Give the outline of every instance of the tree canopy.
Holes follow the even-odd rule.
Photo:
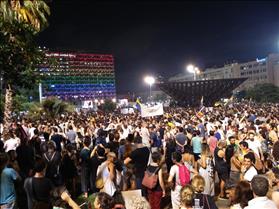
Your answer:
[[[23,87],[32,88],[34,84],[39,78],[39,74],[34,73],[35,70],[44,57],[43,51],[37,47],[34,41],[34,38],[36,34],[47,26],[47,22],[46,17],[49,13],[49,9],[46,3],[41,0],[29,0],[25,1],[13,0],[14,1],[4,0],[0,2],[0,61],[1,77],[3,80],[3,88],[7,88],[8,84],[14,88]]]
[[[264,102],[269,102],[278,103],[279,101],[279,87],[275,86],[271,84],[257,84],[259,85],[255,85],[254,88],[248,89],[246,92],[246,98],[254,100],[254,101],[263,103]]]

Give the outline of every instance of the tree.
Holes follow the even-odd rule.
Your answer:
[[[279,87],[277,87],[271,84],[257,84],[259,85],[255,85],[254,88],[248,89],[246,93],[246,97],[247,99],[251,99],[257,102],[267,102],[278,103],[279,101]]]
[[[108,100],[105,100],[103,104],[101,104],[98,108],[103,111],[106,112],[113,112],[116,108],[116,103],[112,102],[113,101],[106,99]]]
[[[59,98],[54,97],[50,98],[44,99],[42,103],[35,102],[33,103],[29,103],[28,111],[28,115],[26,116],[32,120],[37,120],[41,119],[54,120],[54,119],[59,117],[61,114],[65,114],[70,113],[74,111],[74,106],[71,104],[58,99]]]
[[[1,81],[1,90],[5,88],[4,120],[3,118],[4,129],[3,132],[4,139],[6,139],[6,135],[11,124],[12,110],[12,99],[14,90],[22,87],[31,88],[39,79],[39,73],[34,73],[36,68],[43,58],[44,54],[36,45],[34,41],[35,35],[47,26],[47,21],[46,16],[49,15],[49,9],[46,3],[41,0],[28,0],[24,1],[14,0],[2,0],[0,4],[0,68],[1,72],[0,76],[3,83]]]

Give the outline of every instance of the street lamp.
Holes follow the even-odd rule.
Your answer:
[[[199,76],[200,72],[199,68],[191,64],[187,66],[187,71],[191,73],[193,73],[194,77],[194,80],[196,80],[196,75],[198,74]]]
[[[151,90],[152,86],[155,82],[155,78],[151,76],[146,76],[144,79],[145,83],[147,83],[148,84],[150,88],[149,87],[150,93],[149,91],[150,95],[150,101],[151,99]]]

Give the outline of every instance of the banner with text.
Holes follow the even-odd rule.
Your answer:
[[[141,105],[141,117],[149,117],[153,116],[162,115],[164,114],[163,108],[163,104],[159,104],[152,106],[148,107],[150,106]]]

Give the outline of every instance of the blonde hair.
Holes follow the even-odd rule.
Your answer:
[[[205,181],[203,177],[201,175],[198,175],[194,176],[191,182],[191,184],[196,192],[198,193],[202,193],[204,190],[205,185]]]
[[[187,185],[183,187],[180,192],[181,202],[182,205],[187,207],[188,206],[192,206],[192,204],[195,194],[195,192],[192,186],[191,185]]]
[[[226,140],[220,140],[217,145],[219,148],[226,148],[227,144]]]
[[[116,154],[113,152],[108,152],[107,154],[107,158],[108,157],[116,158]]]
[[[208,144],[202,144],[202,150],[201,154],[206,156],[207,157],[211,157],[212,156],[210,150],[210,149]]]

